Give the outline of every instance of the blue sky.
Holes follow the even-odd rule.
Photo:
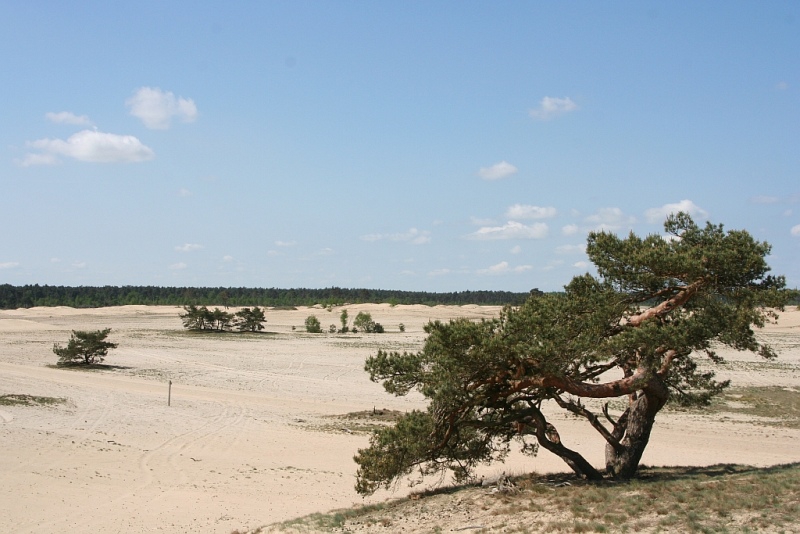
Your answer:
[[[30,1],[0,3],[1,137],[0,180],[0,284],[300,287],[360,287],[427,291],[560,289],[572,276],[591,270],[583,249],[587,232],[600,228],[619,233],[658,233],[668,212],[687,209],[696,219],[744,229],[774,245],[770,265],[794,287],[800,285],[800,2],[697,2],[51,2]]]

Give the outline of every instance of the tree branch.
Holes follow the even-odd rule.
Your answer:
[[[674,309],[683,305],[706,283],[705,279],[701,278],[693,283],[681,288],[679,292],[671,298],[666,300],[655,306],[646,310],[640,314],[629,317],[626,324],[634,327],[638,327],[645,321],[651,318],[665,315]]]
[[[558,394],[553,397],[559,406],[575,414],[586,418],[589,422],[614,449],[621,453],[622,448],[619,442],[600,421],[596,415],[581,405],[573,402],[562,399]]]

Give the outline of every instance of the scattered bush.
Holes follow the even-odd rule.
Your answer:
[[[91,332],[73,330],[71,337],[66,347],[62,347],[58,344],[54,344],[53,351],[59,358],[58,365],[84,364],[89,365],[102,362],[107,355],[108,350],[117,348],[118,344],[106,341],[106,339],[111,330],[109,327],[105,329]]]
[[[311,315],[306,318],[305,323],[306,331],[309,333],[322,333],[321,325],[317,317],[313,315]]]

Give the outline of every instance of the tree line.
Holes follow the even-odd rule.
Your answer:
[[[127,305],[165,305],[182,306],[186,305],[205,306],[213,305],[226,307],[259,306],[266,307],[359,304],[376,303],[438,305],[521,305],[530,294],[542,294],[537,288],[527,292],[489,291],[431,292],[370,289],[356,289],[333,287],[320,289],[298,288],[289,289],[269,288],[219,287],[105,286],[60,286],[39,284],[18,286],[3,283],[0,287],[0,309],[30,308],[36,306],[68,306],[78,308],[88,308]]]

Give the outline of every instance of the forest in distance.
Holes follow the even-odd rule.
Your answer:
[[[425,305],[520,305],[532,294],[542,294],[537,288],[527,292],[489,291],[432,292],[367,289],[353,289],[334,287],[319,289],[298,288],[288,289],[273,288],[122,286],[83,286],[29,285],[15,286],[8,284],[0,284],[0,309],[64,306],[79,308],[92,308],[127,305],[206,306],[210,305],[239,307],[244,306],[260,306],[267,307],[386,303],[394,305],[420,304]]]

